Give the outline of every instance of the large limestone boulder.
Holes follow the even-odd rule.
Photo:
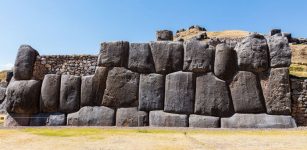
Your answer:
[[[193,113],[194,105],[194,84],[193,73],[191,72],[183,72],[179,71],[174,73],[169,74],[166,76],[165,91],[164,111],[167,112],[183,114],[188,114]]]
[[[96,90],[93,85],[94,83],[93,84],[93,79],[94,75],[89,75],[91,76],[84,76],[80,79],[82,79],[81,84],[81,94],[80,105],[81,107],[86,106],[92,106],[94,105],[94,101],[96,97],[96,95],[94,94],[96,94],[95,90]]]
[[[198,72],[208,72],[212,70],[213,70],[214,56],[215,51],[215,47],[212,46],[207,43],[205,43],[202,41],[195,40],[191,40],[184,43],[184,63],[183,70],[187,71]]]
[[[130,46],[129,53],[129,57],[128,68],[136,72],[141,73],[151,73],[155,72],[155,70],[152,56],[150,48],[150,45],[147,43],[131,43]]]
[[[164,75],[156,74],[146,74],[148,75],[143,74],[140,76],[139,95],[139,110],[147,111],[156,110],[161,110],[163,109],[164,99],[164,90],[165,86],[164,79]]]
[[[218,128],[220,125],[220,119],[219,117],[207,116],[197,115],[191,114],[189,117],[189,127],[200,128]]]
[[[268,114],[277,115],[290,115],[291,113],[291,97],[290,88],[289,73],[289,69],[287,68],[272,68],[269,73],[265,74],[264,73],[260,75],[261,81],[262,90],[264,94],[264,96],[267,112]]]
[[[92,87],[95,97],[93,102],[94,106],[100,106],[102,102],[103,97],[106,86],[106,82],[108,73],[108,68],[106,67],[96,67],[95,73],[92,79],[93,87]]]
[[[7,89],[7,111],[13,113],[28,114],[37,113],[39,110],[39,100],[40,96],[41,82],[36,80],[22,80],[18,81],[11,81]]]
[[[60,93],[61,77],[60,75],[52,74],[46,74],[42,83],[41,91],[40,104],[40,108],[41,112],[57,112],[59,103]]]
[[[32,78],[33,74],[33,69],[36,58],[38,54],[38,52],[30,46],[28,45],[21,45],[19,49],[18,50],[17,56],[15,62],[14,68],[13,70],[14,74],[14,78],[17,80],[29,80]]]
[[[221,127],[224,128],[292,128],[296,127],[296,124],[294,119],[290,116],[284,116],[261,114],[236,114],[229,118],[222,118],[221,121]]]
[[[269,66],[268,46],[266,40],[263,35],[255,34],[251,34],[251,35],[242,40],[241,42],[236,45],[235,49],[237,53],[238,63],[239,69],[243,71],[260,72],[267,70]]]
[[[213,73],[210,73],[196,77],[196,85],[195,104],[195,108],[194,112],[197,114],[215,116],[231,116],[233,112],[233,107],[232,102],[230,96],[230,92],[225,81],[221,80],[216,77],[215,77]]]
[[[5,117],[4,127],[8,127],[23,126],[28,126],[30,121],[30,114],[21,114],[11,113],[7,113]]]
[[[115,122],[114,120],[115,116],[115,111],[112,109],[107,107],[101,106],[89,107],[91,106],[84,106],[86,107],[82,107],[79,111],[74,113],[68,114],[67,119],[67,125],[78,126],[113,126]]]
[[[150,43],[151,49],[152,54],[155,68],[156,72],[162,74],[167,74],[173,72],[182,70],[183,60],[183,44],[180,42],[163,41],[159,41],[157,42],[152,42]]]
[[[129,42],[123,41],[119,41],[115,42],[104,42],[101,44],[101,48],[98,60],[98,66],[109,67],[126,67],[128,62],[129,48]]]
[[[137,107],[133,107],[131,108],[121,108],[117,109],[116,114],[116,126],[134,127],[143,126],[147,126],[148,124],[148,113],[144,111],[138,111]]]
[[[138,92],[139,78],[139,74],[131,71],[124,68],[118,67],[114,67],[113,69],[109,71],[106,83],[106,87],[105,92],[103,98],[102,105],[109,107],[136,107],[138,104]]]
[[[60,94],[59,111],[65,113],[69,113],[74,112],[79,110],[80,104],[81,81],[81,77],[80,76],[66,75],[62,75],[61,80]]]
[[[268,36],[267,38],[268,48],[269,46],[270,62],[270,66],[275,68],[276,67],[289,67],[291,63],[291,51],[287,37],[279,36]]]
[[[265,109],[263,99],[261,93],[259,82],[256,75],[250,72],[243,71],[239,71],[232,81],[229,86],[231,91],[231,94],[235,112],[240,113],[258,113],[265,112]]]
[[[215,53],[214,70],[214,74],[219,78],[226,81],[231,79],[234,75],[237,69],[236,54],[236,52],[230,47],[226,44],[225,43],[217,45]]]
[[[168,113],[161,111],[150,111],[149,116],[149,126],[156,127],[187,127],[188,125],[188,116],[184,114],[176,114]]]

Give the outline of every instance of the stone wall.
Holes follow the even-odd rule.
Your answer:
[[[40,55],[42,56],[37,56],[34,67],[34,72],[33,76],[37,79],[42,80],[45,74],[56,74],[73,75],[84,76],[88,75],[92,75],[95,73],[95,69],[97,65],[97,62],[98,56],[94,55]]]
[[[298,125],[303,126],[307,126],[307,79],[305,78],[300,78],[292,77],[291,80],[292,101],[292,115],[295,119]]]
[[[265,36],[258,34],[252,34],[245,38],[234,46],[223,43],[216,45],[196,40],[181,42],[174,42],[168,39],[170,32],[158,32],[157,37],[158,41],[147,43],[131,43],[123,41],[102,43],[98,59],[94,56],[81,57],[61,56],[39,56],[36,50],[26,45],[20,47],[15,65],[14,77],[7,89],[5,101],[2,106],[8,113],[6,121],[6,126],[23,125],[64,125],[87,126],[147,126],[220,128],[285,128],[296,127],[295,121],[292,117],[293,112],[292,108],[290,82],[288,68],[291,61],[291,52],[287,38],[279,35]],[[43,68],[48,69],[42,73],[38,73]]]

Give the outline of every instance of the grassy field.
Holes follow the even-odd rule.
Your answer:
[[[148,128],[104,128],[92,127],[80,128],[72,127],[66,128],[28,128],[6,129],[0,129],[0,147],[4,149],[15,150],[13,149],[34,150],[55,150],[59,149],[64,150],[68,150],[72,149],[77,150],[102,150],[106,149],[110,150],[114,149],[135,150],[143,149],[154,150],[190,150],[197,149],[201,150],[206,149],[220,149],[224,150],[233,149],[247,149],[286,150],[290,149],[301,150],[306,149],[307,145],[307,129],[289,129],[285,130],[279,129],[265,130],[239,129],[241,130],[227,129],[191,129],[169,128],[165,129],[157,128],[152,129]]]

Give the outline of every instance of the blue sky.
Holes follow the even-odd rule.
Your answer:
[[[100,43],[104,41],[127,40],[133,42],[145,42],[154,40],[155,36],[155,31],[161,29],[169,29],[175,31],[181,28],[187,28],[191,25],[198,24],[212,31],[235,29],[266,33],[272,28],[280,28],[284,31],[293,33],[294,36],[303,37],[307,37],[307,0],[200,0],[97,0],[0,0],[0,70],[10,67],[14,62],[19,45],[24,44],[29,44],[40,52],[40,54],[98,54]]]

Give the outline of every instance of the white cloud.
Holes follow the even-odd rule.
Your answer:
[[[11,63],[6,63],[8,64],[0,65],[0,71],[3,70],[11,70],[12,69],[14,65]]]

